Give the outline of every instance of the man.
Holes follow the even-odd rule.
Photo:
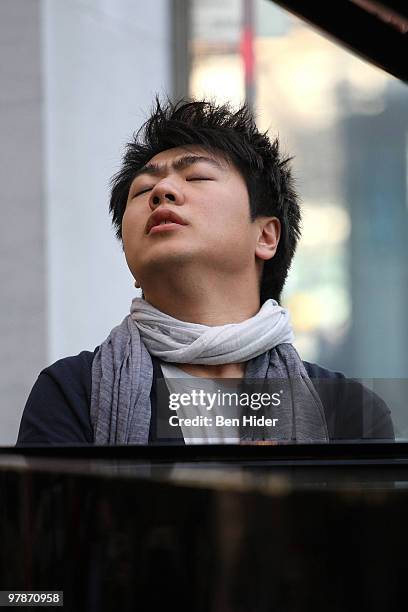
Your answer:
[[[153,113],[128,146],[119,172],[113,177],[110,207],[117,238],[121,240],[129,268],[144,296],[133,300],[130,313],[99,347],[58,361],[41,372],[27,400],[19,431],[18,444],[47,443],[145,444],[164,441],[156,425],[164,417],[156,389],[161,380],[172,393],[178,383],[195,386],[207,379],[282,381],[289,384],[279,405],[270,410],[278,426],[254,430],[250,427],[218,428],[221,441],[264,440],[322,442],[339,439],[393,439],[394,433],[389,410],[381,399],[357,382],[348,383],[343,375],[301,360],[292,343],[294,338],[287,311],[280,306],[280,297],[300,235],[301,214],[287,159],[281,158],[278,142],[259,132],[246,105],[234,112],[227,106],[205,101],[183,101],[162,105],[157,97]],[[196,433],[179,419],[175,441],[179,443],[209,442],[213,439],[204,426]],[[199,406],[190,415],[203,416],[207,407]]]

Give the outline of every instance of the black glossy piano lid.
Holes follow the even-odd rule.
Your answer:
[[[63,445],[58,446],[42,445],[24,445],[13,447],[0,447],[0,455],[19,455],[24,457],[77,458],[112,460],[120,459],[156,463],[192,462],[203,463],[219,462],[238,465],[244,463],[278,465],[357,465],[408,466],[408,442],[383,442],[376,440],[362,440],[364,441],[296,444],[284,443],[268,443],[205,445],[122,445],[115,446],[79,445],[75,446]]]
[[[277,4],[320,30],[334,40],[366,60],[401,80],[408,82],[408,2],[399,0],[386,0],[379,2],[375,0],[332,0],[325,2],[309,2],[305,0],[272,0]]]

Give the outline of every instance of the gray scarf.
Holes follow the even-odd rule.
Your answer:
[[[273,415],[279,417],[279,439],[295,442],[325,442],[329,440],[323,407],[317,393],[295,348],[291,343],[293,336],[288,313],[273,300],[267,300],[257,314],[242,323],[211,327],[177,320],[158,310],[141,298],[136,298],[132,301],[131,314],[125,317],[120,325],[114,328],[99,348],[93,360],[90,416],[94,432],[94,442],[101,445],[148,444],[151,413],[150,395],[153,379],[152,355],[168,362],[214,364],[247,362],[245,379],[288,379],[290,383],[290,394]]]

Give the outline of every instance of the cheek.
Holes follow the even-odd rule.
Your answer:
[[[136,210],[136,208],[128,205],[126,209],[122,218],[122,237],[124,242],[129,240],[131,236],[135,234],[139,230],[143,231],[145,226],[145,222],[143,223],[140,212]]]
[[[250,220],[249,203],[245,193],[244,195],[237,189],[235,198],[232,190],[225,193],[223,198],[218,198],[217,207],[213,207],[213,220],[217,219],[217,229],[222,231],[227,235],[242,239],[249,230]]]

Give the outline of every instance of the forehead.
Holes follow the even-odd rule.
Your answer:
[[[230,164],[225,155],[220,151],[218,152],[210,151],[199,145],[183,145],[185,146],[176,147],[163,151],[154,156],[148,161],[146,165],[153,164],[168,164],[182,157],[187,154],[192,155],[200,155],[214,159],[227,168]]]

